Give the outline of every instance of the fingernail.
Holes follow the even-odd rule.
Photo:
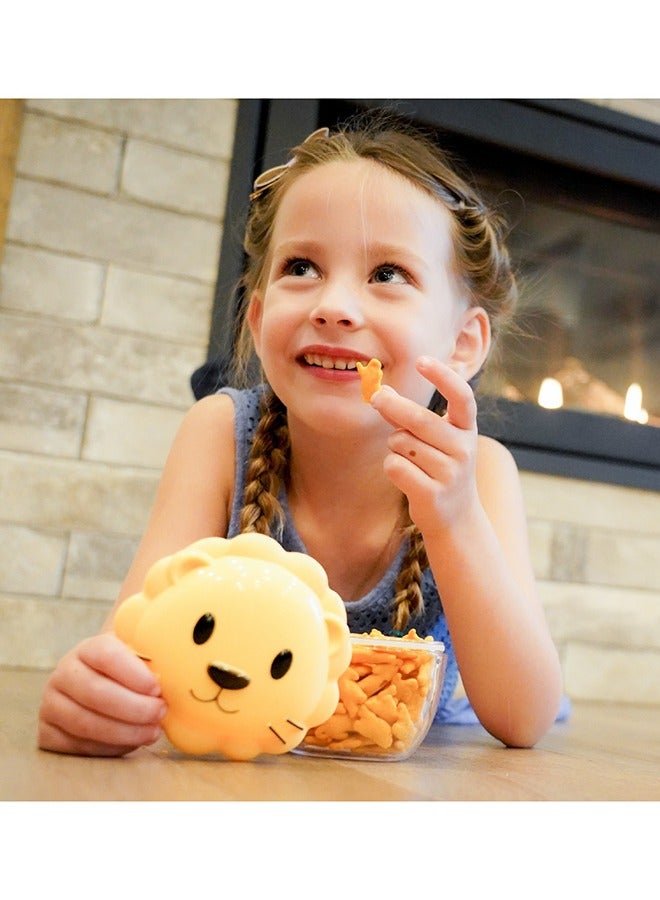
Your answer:
[[[152,730],[151,737],[148,743],[153,743],[160,739],[163,735],[163,729],[159,726]]]
[[[381,385],[371,396],[370,400],[373,404],[374,399],[384,392],[387,393],[392,393],[393,389],[387,385]]]

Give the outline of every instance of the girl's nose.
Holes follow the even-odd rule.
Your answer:
[[[316,326],[339,326],[343,328],[356,328],[362,323],[363,316],[359,299],[355,293],[345,286],[336,285],[334,286],[326,286],[322,292],[315,307],[311,312],[310,317]]]

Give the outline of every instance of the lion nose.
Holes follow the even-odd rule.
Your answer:
[[[250,681],[248,677],[226,668],[215,665],[208,665],[207,671],[211,679],[221,688],[232,690],[237,690],[247,687]]]

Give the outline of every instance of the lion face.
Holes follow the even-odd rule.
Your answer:
[[[285,552],[272,538],[249,533],[230,539],[205,539],[158,563],[148,573],[142,593],[126,600],[118,610],[114,630],[159,676],[168,711],[162,726],[171,742],[186,753],[220,752],[233,759],[249,759],[261,753],[283,753],[300,744],[309,728],[324,721],[333,713],[339,699],[337,681],[351,660],[350,640],[343,603],[329,587],[321,565],[303,554]]]

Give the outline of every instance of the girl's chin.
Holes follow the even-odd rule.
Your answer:
[[[356,391],[348,392],[306,392],[304,396],[299,393],[288,403],[282,398],[289,411],[289,417],[295,416],[316,430],[338,437],[343,433],[354,429],[361,431],[384,424],[384,420],[379,415],[371,406],[363,401],[358,387]]]
[[[301,364],[295,376],[295,383],[298,390],[318,395],[329,400],[336,398],[348,403],[354,398],[360,398],[360,378],[355,370],[324,369],[323,367]]]
[[[301,366],[292,378],[271,379],[270,384],[281,399],[288,407],[287,398],[291,397],[291,401],[304,399],[332,406],[336,404],[339,408],[362,404],[366,406],[361,399],[360,378],[353,371],[325,370],[319,367]]]

